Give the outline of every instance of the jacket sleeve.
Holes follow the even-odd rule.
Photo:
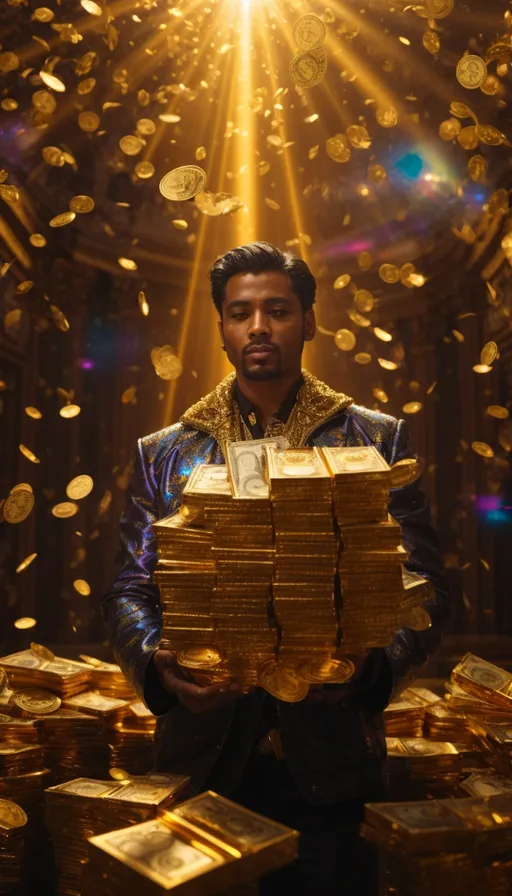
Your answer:
[[[450,614],[450,596],[448,583],[444,573],[436,534],[432,526],[428,501],[417,480],[410,485],[390,490],[389,512],[402,527],[402,542],[409,555],[405,567],[429,580],[434,588],[434,595],[421,603],[431,618],[431,626],[423,632],[416,632],[407,628],[398,629],[389,648],[372,651],[362,679],[369,683],[358,697],[360,703],[373,712],[380,712],[425,669],[430,659],[439,649]],[[387,449],[382,452],[391,465],[400,460],[416,456],[411,446],[407,425],[404,420],[397,420],[393,426]]]
[[[121,559],[119,571],[109,590],[102,598],[101,608],[108,634],[108,639],[116,660],[134,689],[152,712],[157,715],[167,711],[177,699],[163,688],[153,662],[153,656],[159,646],[162,634],[162,621],[158,586],[153,583],[153,573],[157,560],[155,536],[151,526],[157,519],[157,503],[158,489],[151,466],[145,456],[141,439],[137,444],[133,464],[133,471],[127,495],[127,503],[120,521]]]

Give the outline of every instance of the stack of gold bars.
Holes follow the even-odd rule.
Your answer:
[[[206,792],[160,814],[159,818],[127,828],[91,838],[89,863],[85,876],[84,896],[119,896],[136,891],[152,896],[168,892],[198,896],[210,896],[226,890],[234,884],[242,885],[293,860],[297,854],[298,834],[289,828],[254,813],[212,792]]]
[[[440,790],[450,792],[457,788],[463,776],[463,768],[461,755],[457,746],[451,743],[420,737],[406,738],[402,737],[398,738],[387,738],[388,764],[389,773],[394,795],[399,798],[422,798],[428,795],[433,795]]]
[[[434,888],[439,896],[471,896],[487,892],[497,895],[510,893],[512,885],[512,802],[509,795],[498,795],[488,799],[474,798],[397,803],[370,804],[366,806],[362,835],[380,848],[383,860],[383,894],[402,896],[423,896]]]
[[[187,784],[189,779],[182,776],[162,775],[154,780],[150,777],[138,778],[121,777],[121,780],[99,780],[80,778],[49,788],[46,792],[46,824],[53,840],[58,876],[58,896],[74,896],[82,892],[82,878],[88,852],[88,837],[104,833],[115,828],[137,824],[155,818],[160,809],[168,807]],[[103,894],[105,889],[101,885],[96,894]]]
[[[95,716],[67,708],[61,708],[42,719],[40,724],[43,733],[44,743],[45,763],[52,773],[52,785],[83,775],[101,777],[107,776],[110,763],[110,755],[104,723]]]
[[[28,818],[21,806],[9,800],[0,799],[0,893],[19,892],[19,887],[28,882],[27,851],[27,826]]]
[[[153,745],[156,720],[153,715],[142,702],[136,701],[129,706],[128,714],[121,722],[117,722],[109,731],[108,737],[110,746],[110,766],[124,769],[132,775],[143,775],[151,770],[153,763]]]
[[[64,706],[77,712],[95,716],[100,719],[107,725],[112,726],[117,723],[122,721],[128,713],[130,705],[128,701],[117,698],[105,696],[95,691],[85,691],[64,700]]]
[[[31,650],[24,650],[15,654],[0,658],[0,665],[8,675],[11,688],[38,687],[47,689],[65,698],[78,694],[90,685],[90,668],[85,664],[71,660],[55,657],[51,651],[40,645],[32,645]]]
[[[90,666],[90,684],[92,689],[97,691],[105,696],[133,701],[137,699],[136,693],[130,685],[119,666],[116,664],[101,661],[93,657],[81,655],[81,660],[88,666]]]

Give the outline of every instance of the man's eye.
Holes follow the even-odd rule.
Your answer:
[[[283,309],[275,308],[277,309],[272,309],[271,312],[274,315],[281,316],[285,316],[287,312],[285,311],[287,310]]]
[[[246,312],[236,312],[238,313],[234,313],[231,315],[233,319],[241,319],[245,317],[246,317]]]

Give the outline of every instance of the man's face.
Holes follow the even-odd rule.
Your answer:
[[[313,309],[304,314],[298,297],[293,293],[289,277],[282,272],[269,271],[256,274],[250,273],[236,274],[227,281],[219,330],[229,359],[238,374],[250,380],[265,380],[278,379],[300,367],[303,343],[314,338],[316,326]]]

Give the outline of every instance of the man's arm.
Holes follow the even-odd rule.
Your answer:
[[[167,711],[178,701],[176,695],[169,693],[163,686],[153,660],[161,639],[162,627],[159,590],[152,580],[157,558],[155,536],[151,525],[157,520],[157,485],[154,479],[152,468],[145,457],[141,439],[137,444],[133,464],[133,471],[127,495],[127,503],[120,522],[121,562],[119,571],[110,589],[102,598],[101,607],[108,634],[108,639],[117,662],[139,696],[153,713],[158,715]]]

